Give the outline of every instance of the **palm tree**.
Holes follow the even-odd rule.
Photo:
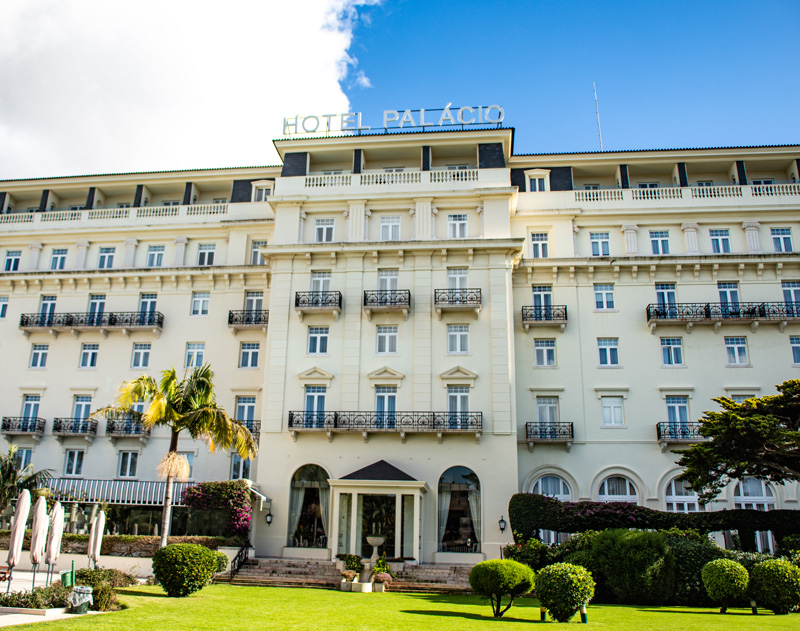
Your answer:
[[[0,512],[6,509],[11,502],[24,490],[29,490],[33,496],[37,490],[44,487],[46,481],[53,478],[49,470],[35,471],[32,463],[22,467],[18,454],[18,446],[11,443],[7,454],[0,454]]]
[[[94,413],[109,418],[122,414],[141,421],[144,428],[168,427],[172,433],[168,452],[159,464],[158,472],[166,481],[162,518],[160,547],[166,547],[171,515],[173,483],[176,478],[188,478],[188,463],[185,457],[177,454],[178,440],[180,433],[185,430],[192,438],[205,440],[212,452],[219,448],[225,450],[233,449],[243,458],[254,458],[257,453],[256,443],[250,431],[238,421],[231,419],[224,409],[217,405],[213,381],[214,373],[207,364],[196,368],[182,380],[178,380],[174,367],[163,371],[160,382],[146,374],[120,385],[115,406],[104,408]],[[142,401],[151,401],[144,412],[133,411],[133,404]]]

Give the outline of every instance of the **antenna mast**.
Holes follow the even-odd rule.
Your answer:
[[[602,135],[601,130],[599,112],[599,107],[598,102],[595,82],[593,82],[594,98],[595,99],[596,113],[598,132],[600,148],[600,151],[603,151]]]

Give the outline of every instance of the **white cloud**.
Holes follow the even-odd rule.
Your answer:
[[[132,4],[103,0],[3,0],[0,11],[0,179],[69,174],[204,167],[273,164],[278,162],[271,141],[281,135],[283,116],[350,111],[340,82],[353,72],[359,86],[370,80],[354,68],[355,61],[347,54],[360,4],[372,4],[374,0],[295,0],[291,2],[256,0],[140,0]]]

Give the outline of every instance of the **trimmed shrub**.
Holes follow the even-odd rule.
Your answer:
[[[158,550],[153,558],[153,571],[156,579],[169,597],[184,597],[201,589],[209,583],[217,566],[217,560],[213,552],[202,546],[190,544],[172,544]]]
[[[387,572],[380,572],[373,575],[373,582],[387,584],[391,584],[393,577]]]
[[[29,608],[34,609],[65,608],[70,606],[69,597],[72,590],[61,585],[59,581],[47,587],[35,587],[30,591],[11,592],[7,594],[0,592],[0,606],[6,607]]]
[[[113,588],[134,586],[138,584],[138,580],[132,575],[116,569],[80,569],[76,571],[76,584],[81,585],[90,586],[94,588],[102,583],[107,583]]]
[[[800,569],[785,559],[772,559],[756,565],[751,575],[752,592],[758,604],[772,610],[776,614],[788,614],[791,610],[800,607]]]
[[[551,558],[552,556],[550,547],[536,538],[532,537],[523,543],[517,543],[506,546],[503,550],[503,558],[514,560],[529,566],[536,571],[546,566],[552,562]],[[514,540],[520,540],[517,532]]]
[[[536,594],[540,602],[558,622],[568,622],[579,610],[582,605],[588,604],[594,595],[595,583],[590,572],[583,567],[567,563],[559,563],[543,568],[536,576]]]
[[[225,572],[228,567],[229,560],[226,554],[218,551],[215,552],[216,560],[216,568],[215,572],[218,573]]]
[[[116,609],[117,601],[116,595],[111,585],[107,582],[102,582],[93,587],[93,591],[92,595],[93,599],[93,604],[89,607],[95,611],[108,611],[112,609]]]
[[[354,571],[350,570],[345,570],[341,572],[341,576],[347,581],[349,582],[353,581],[357,578],[358,574]]]
[[[493,617],[500,618],[511,606],[515,597],[524,595],[532,590],[534,585],[534,574],[530,567],[516,561],[495,559],[481,562],[474,566],[469,577],[469,582],[472,589],[478,596],[489,600],[493,611]],[[501,599],[507,595],[510,599],[508,603],[503,609]]]
[[[747,590],[749,582],[748,572],[743,565],[729,559],[717,559],[706,564],[702,570],[702,579],[709,598],[714,602],[720,604],[720,613],[725,613],[729,605],[743,597]]]
[[[675,590],[671,603],[685,606],[706,607],[713,605],[705,588],[702,577],[703,568],[708,562],[724,557],[724,550],[711,541],[706,537],[699,535],[699,540],[693,535],[678,534],[686,531],[671,531],[665,531],[668,544],[676,558],[675,575]]]

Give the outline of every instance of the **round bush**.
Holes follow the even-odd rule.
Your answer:
[[[216,573],[224,572],[227,570],[229,561],[226,554],[218,551],[214,552],[216,556]]]
[[[745,567],[739,563],[728,559],[717,559],[706,564],[702,569],[701,576],[708,595],[712,601],[721,605],[720,612],[724,614],[728,606],[738,599],[742,598],[747,591],[749,580],[749,576]]]
[[[513,560],[496,560],[481,561],[470,572],[469,580],[472,590],[478,595],[489,600],[492,607],[494,617],[499,618],[510,608],[515,597],[523,595],[531,591],[534,584],[534,574],[530,567]],[[502,608],[501,599],[507,595],[510,599],[506,607]]]
[[[758,604],[772,610],[776,614],[788,614],[791,610],[800,606],[800,569],[785,559],[774,559],[757,564],[753,570],[751,579],[752,591]]]
[[[548,610],[553,618],[559,622],[566,622],[579,611],[580,607],[588,603],[594,595],[595,583],[590,572],[586,568],[568,563],[559,563],[543,568],[536,576],[536,593],[542,606]]]
[[[153,570],[155,578],[170,597],[184,597],[201,589],[209,583],[217,566],[217,559],[214,552],[203,546],[192,544],[172,544],[158,550],[153,557]]]

